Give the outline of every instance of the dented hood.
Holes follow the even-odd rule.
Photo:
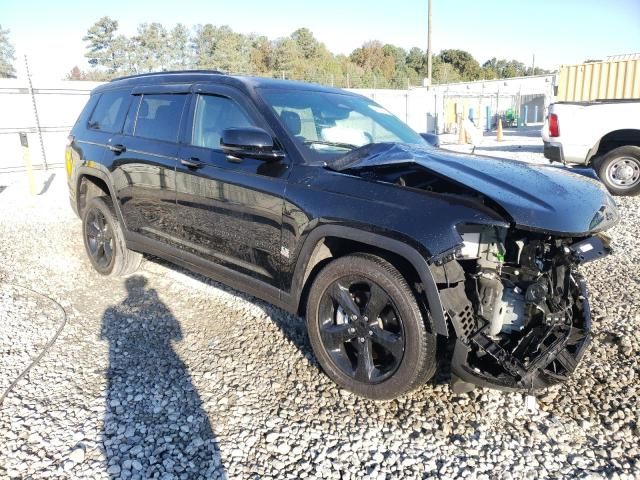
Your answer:
[[[327,165],[331,170],[356,172],[364,169],[368,170],[390,165],[415,164],[435,174],[463,185],[491,199],[502,207],[516,226],[532,230],[568,235],[582,235],[604,230],[618,222],[619,216],[613,199],[598,180],[574,173],[569,169],[530,164],[513,160],[455,153],[439,149],[394,143],[377,143],[359,148]]]

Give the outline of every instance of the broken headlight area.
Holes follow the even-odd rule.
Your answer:
[[[610,251],[608,238],[601,234],[583,238],[565,238],[492,226],[460,225],[458,231],[463,240],[462,245],[432,266],[444,309],[455,333],[455,343],[451,366],[455,381],[501,389],[535,391],[565,380],[575,369],[588,343],[591,320],[586,285],[576,267],[580,264],[607,255]]]

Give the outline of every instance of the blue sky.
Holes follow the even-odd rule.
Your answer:
[[[364,0],[324,0],[320,2],[297,0],[196,0],[192,1],[158,0],[152,2],[140,0],[114,0],[103,2],[68,0],[0,0],[0,25],[11,30],[10,36],[20,58],[18,67],[22,68],[22,55],[27,52],[35,76],[60,78],[76,64],[87,69],[82,38],[91,24],[101,16],[108,15],[118,20],[123,34],[134,34],[138,23],[158,21],[168,26],[181,22],[189,26],[200,23],[227,24],[237,31],[264,34],[273,38],[287,35],[299,27],[306,26],[335,53],[348,53],[368,40],[376,39],[408,48],[415,46],[426,48],[427,0],[368,1]],[[534,53],[538,67],[554,68],[561,64],[578,63],[588,58],[602,58],[608,55],[640,52],[640,0],[433,0],[434,10],[433,42],[435,51],[445,48],[458,48],[470,51],[481,63],[492,56],[517,59],[530,65]]]

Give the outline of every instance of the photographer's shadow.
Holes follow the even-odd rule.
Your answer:
[[[107,309],[103,316],[101,338],[109,341],[109,367],[103,440],[110,478],[226,478],[215,436],[186,366],[173,349],[172,342],[181,340],[182,336],[179,323],[153,289],[146,289],[146,278],[134,275],[126,280],[127,296],[121,303]]]

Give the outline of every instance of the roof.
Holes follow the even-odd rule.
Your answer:
[[[606,61],[619,61],[632,60],[636,60],[640,59],[640,53],[631,53],[627,54],[621,54],[609,56],[606,57]]]
[[[216,70],[181,70],[183,71],[154,72],[116,78],[98,88],[103,90],[125,86],[135,86],[177,83],[218,83],[238,86],[242,86],[248,89],[261,88],[288,89],[331,92],[354,95],[341,89],[305,82],[252,76],[232,75]]]

